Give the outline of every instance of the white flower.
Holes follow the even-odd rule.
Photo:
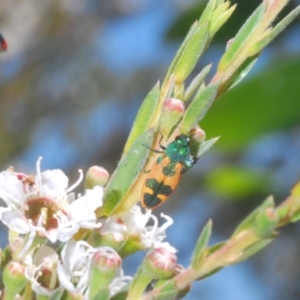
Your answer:
[[[103,224],[99,232],[101,236],[112,235],[114,239],[117,243],[121,243],[125,241],[127,237],[127,228],[124,224],[121,218],[117,216],[112,216],[104,220],[100,220]]]
[[[59,287],[56,274],[56,269],[58,260],[58,256],[54,250],[48,246],[42,245],[35,253],[32,259],[32,264],[28,265],[25,269],[25,274],[26,278],[30,281],[32,289],[39,295],[42,295],[50,297]]]
[[[141,243],[145,249],[154,248],[160,247],[159,246],[166,236],[165,232],[167,228],[173,224],[173,220],[169,216],[162,214],[161,215],[162,218],[166,219],[166,221],[160,228],[158,225],[158,221],[157,217],[153,215],[151,210],[146,210],[145,214],[142,213],[141,209],[138,205],[134,205],[123,217],[124,224],[125,224],[130,235],[135,235],[135,236],[139,235]],[[146,226],[151,219],[155,225],[150,226]],[[168,243],[164,243],[165,246]],[[172,248],[176,251],[173,247],[169,246]]]
[[[96,221],[96,216],[94,212],[102,203],[103,187],[97,186],[92,190],[87,190],[86,194],[80,197],[76,201],[74,193],[70,193],[80,182],[83,176],[82,173],[78,181],[72,186],[68,188],[68,179],[61,170],[50,170],[40,173],[40,158],[37,163],[37,175],[27,175],[10,171],[5,171],[0,173],[0,196],[7,204],[6,208],[0,206],[0,217],[3,223],[13,230],[21,234],[29,234],[32,238],[36,233],[41,237],[49,239],[53,243],[57,241],[66,242],[77,232],[80,227],[85,228],[96,228],[100,226]]]
[[[82,295],[85,300],[89,299],[89,280],[91,263],[98,264],[99,269],[103,268],[103,272],[110,272],[110,269],[119,268],[117,275],[109,285],[110,295],[114,295],[130,281],[133,278],[129,276],[124,276],[123,270],[119,266],[121,259],[115,250],[110,247],[102,247],[94,248],[84,241],[68,241],[65,245],[61,253],[61,261],[58,262],[57,270],[57,274],[61,285],[68,291],[75,294]]]
[[[65,289],[72,293],[77,293],[83,295],[88,295],[88,277],[90,261],[93,254],[93,248],[87,243],[83,241],[76,242],[74,241],[68,241],[64,247],[61,253],[61,262],[58,262],[58,277],[61,284]]]

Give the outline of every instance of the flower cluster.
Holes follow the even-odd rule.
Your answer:
[[[19,276],[14,277],[31,282],[31,290],[39,295],[43,295],[48,297],[64,289],[73,295],[80,295],[87,299],[103,290],[112,295],[116,293],[130,281],[132,277],[124,276],[122,268],[122,258],[139,250],[167,249],[169,253],[176,253],[175,249],[163,241],[165,237],[165,231],[173,222],[169,216],[161,215],[166,221],[162,226],[158,226],[158,220],[149,210],[144,213],[138,205],[133,206],[127,213],[122,216],[113,215],[107,218],[97,218],[95,211],[102,207],[103,186],[97,185],[90,189],[86,189],[84,195],[76,195],[73,191],[82,182],[83,174],[80,170],[80,177],[75,184],[68,186],[68,177],[60,170],[48,170],[41,173],[40,166],[41,158],[37,161],[36,174],[25,174],[16,172],[11,168],[0,173],[0,197],[6,203],[6,207],[0,207],[0,220],[10,229],[9,240],[9,249],[12,259],[7,265],[5,274],[9,277],[18,270]],[[23,285],[19,285],[18,294],[22,292]],[[97,278],[97,282],[93,286],[93,278]],[[103,285],[99,284],[99,278],[102,278]]]

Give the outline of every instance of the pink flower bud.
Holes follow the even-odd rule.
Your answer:
[[[122,260],[121,258],[116,251],[109,247],[99,247],[97,252],[94,255],[92,259],[92,264],[97,267],[101,271],[106,273],[111,271],[115,271],[117,269],[121,266]]]
[[[153,274],[153,278],[167,278],[173,275],[177,270],[178,265],[177,264],[177,258],[174,252],[170,251],[166,248],[162,247],[155,249],[148,253],[148,254],[145,259],[145,267],[147,267],[148,271],[152,273]]]
[[[163,111],[168,112],[168,111],[174,113],[178,113],[181,115],[184,113],[185,109],[184,102],[181,100],[174,98],[169,98],[164,102],[163,107]]]
[[[116,251],[109,247],[99,247],[96,251],[92,258],[89,275],[90,299],[94,299],[92,297],[100,293],[107,295],[108,291],[108,287],[112,282],[120,271],[122,260]],[[106,296],[105,299],[109,299]]]
[[[5,295],[4,299],[14,299],[14,295],[15,296],[20,293],[26,284],[27,280],[25,276],[25,267],[22,263],[18,262],[9,262],[4,269],[2,277],[3,277],[3,281],[5,288],[4,296]],[[3,293],[2,296],[3,298]]]
[[[190,134],[191,139],[201,142],[205,140],[206,135],[203,129],[201,129],[198,125],[194,127],[191,131],[191,136]]]
[[[167,136],[173,127],[175,125],[176,125],[184,113],[185,109],[184,102],[181,100],[173,98],[169,98],[164,102],[160,121],[160,127],[159,125],[160,130],[164,136]]]
[[[105,168],[97,166],[93,166],[91,167],[90,167],[86,175],[85,185],[86,189],[91,189],[95,186],[97,185],[104,186],[107,182],[109,178],[109,174]]]

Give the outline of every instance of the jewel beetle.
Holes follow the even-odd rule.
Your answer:
[[[179,182],[183,174],[195,164],[196,160],[195,158],[191,156],[190,151],[189,136],[182,134],[176,137],[174,141],[169,144],[165,147],[161,145],[162,150],[151,150],[162,154],[157,160],[152,169],[149,173],[143,185],[141,203],[144,208],[155,209],[164,202],[165,202],[170,195],[175,189]]]

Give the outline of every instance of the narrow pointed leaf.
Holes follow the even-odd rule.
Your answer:
[[[203,142],[204,143],[201,143],[200,147],[199,147],[197,155],[196,154],[197,159],[199,158],[213,146],[219,139],[219,137],[215,137],[217,138],[213,138]]]
[[[185,92],[182,100],[185,101],[189,100],[196,91],[197,90],[198,90],[203,81],[209,72],[211,68],[212,65],[211,64],[207,66],[195,77],[187,88]]]
[[[170,77],[174,72],[174,68],[178,60],[185,48],[194,32],[197,28],[198,24],[198,22],[195,22],[191,27],[180,47],[177,52],[168,70],[163,83],[162,86],[164,88]]]
[[[115,172],[108,183],[105,189],[104,200],[104,204],[101,210],[101,215],[110,215],[115,208],[121,203],[123,197],[129,190],[135,181],[140,172],[142,171],[147,160],[148,156],[150,150],[145,145],[152,145],[153,134],[153,130],[148,130],[135,140],[130,149],[122,158]]]
[[[211,235],[212,229],[212,222],[210,219],[202,231],[198,240],[192,256],[191,263],[191,265],[193,269],[198,269],[201,265],[205,256],[205,251],[207,248],[208,243]]]
[[[159,98],[160,89],[159,84],[158,82],[149,93],[146,97],[139,111],[135,120],[129,136],[124,149],[124,153],[126,153],[132,145],[133,143],[140,134],[148,129],[148,125],[150,124],[152,117],[156,109]]]
[[[175,82],[177,85],[182,83],[190,74],[194,68],[201,55],[206,47],[208,38],[208,29],[209,23],[207,22],[200,26],[198,23],[194,31],[178,59],[174,67],[173,73],[175,77]]]
[[[200,18],[199,19],[199,23],[202,24],[203,24],[208,21],[212,19],[211,18],[215,9],[218,5],[217,0],[210,0],[204,10]],[[222,1],[223,3],[223,0]]]
[[[252,212],[240,223],[236,229],[233,234],[233,236],[235,236],[239,233],[245,230],[247,230],[253,227],[254,225],[255,219],[259,212],[266,209],[267,208],[273,208],[274,206],[274,201],[272,196],[269,196],[263,203]]]
[[[270,244],[274,239],[274,237],[270,238],[264,239],[256,243],[243,251],[241,255],[239,256],[237,260],[234,261],[234,264],[238,263],[245,260],[254,255]]]
[[[300,14],[300,6],[299,6],[290,13],[272,29],[269,29],[263,36],[252,48],[253,55],[254,54],[259,52],[264,48],[273,40]]]
[[[232,88],[237,85],[240,81],[242,81],[252,68],[255,64],[258,58],[259,54],[259,52],[257,55],[250,57],[247,59],[245,61],[238,69],[234,75],[234,76],[230,78],[230,82],[228,82],[229,87],[225,89],[228,90]],[[225,91],[224,89],[223,92]]]
[[[251,34],[253,33],[263,16],[265,9],[265,3],[262,3],[253,13],[248,19],[244,25],[241,28],[235,37],[233,41],[221,59],[219,64],[218,67],[218,71],[223,71],[238,55],[238,54],[241,50],[249,38],[251,38]]]
[[[219,84],[218,82],[209,85],[202,90],[201,89],[201,93],[197,94],[192,102],[187,109],[184,115],[181,126],[182,132],[189,132],[191,128],[193,128],[204,116],[210,107],[215,98],[217,94]]]
[[[230,18],[236,7],[236,5],[234,5],[228,9],[215,20],[211,26],[210,31],[210,37],[212,38],[216,33],[227,21]]]

